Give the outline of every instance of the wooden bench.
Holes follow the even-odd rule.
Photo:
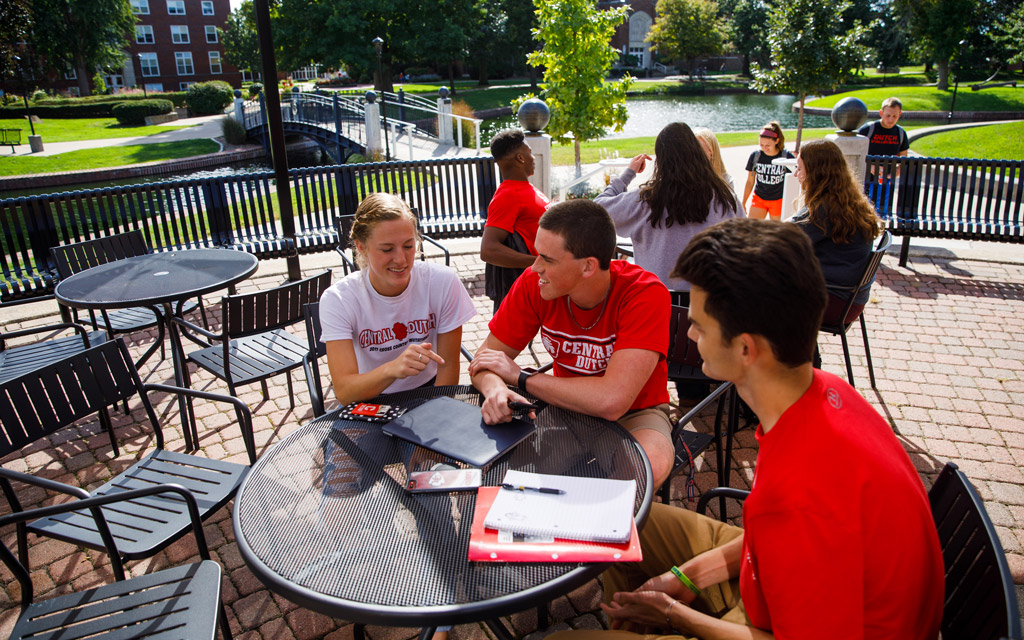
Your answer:
[[[1024,203],[1024,161],[933,158],[915,157],[867,156],[868,172],[874,167],[886,175],[898,174],[888,195],[885,189],[868,179],[868,194],[889,230],[903,239],[899,264],[906,267],[911,237],[925,237],[1024,243],[1024,221],[1021,210]]]
[[[22,129],[0,129],[0,146],[5,145],[11,145],[12,154],[15,150],[14,147],[21,144],[21,137]]]

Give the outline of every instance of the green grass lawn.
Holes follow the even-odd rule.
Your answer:
[[[219,150],[219,144],[206,138],[186,141],[88,149],[48,156],[21,156],[0,158],[0,175],[7,176],[90,169],[130,165],[195,156],[213,153]]]
[[[974,127],[929,135],[915,141],[910,145],[913,151],[929,157],[1024,160],[1024,121],[1006,124],[990,125],[979,127]]]
[[[145,136],[195,125],[124,126],[119,124],[116,118],[110,118],[60,119],[47,118],[34,126],[36,134],[42,136],[44,142],[61,142],[112,138]],[[0,128],[19,128],[23,130],[22,142],[27,144],[27,138],[30,133],[29,123],[22,117],[21,119],[0,119]]]
[[[864,101],[870,112],[877,112],[883,100],[894,95],[902,101],[904,111],[948,111],[953,95],[952,88],[948,91],[939,91],[933,86],[901,86],[899,87],[877,87],[854,90],[821,98],[807,102],[808,106],[830,108],[845,97],[854,96]],[[968,86],[963,85],[958,89],[956,105],[957,111],[1024,111],[1024,87],[998,87],[972,92]]]

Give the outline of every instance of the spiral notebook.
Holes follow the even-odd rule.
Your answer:
[[[485,520],[485,527],[519,534],[611,543],[624,543],[629,540],[633,523],[633,510],[636,492],[636,481],[551,475],[509,470],[503,480],[503,484],[536,488],[560,489],[561,494],[542,493],[537,491],[503,489],[499,491]]]

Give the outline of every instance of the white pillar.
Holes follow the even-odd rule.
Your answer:
[[[234,100],[234,116],[237,121],[245,126],[244,111],[244,100],[240,97],[235,97]]]
[[[375,102],[367,102],[365,105],[365,126],[366,138],[365,142],[366,152],[366,156],[368,160],[383,156],[383,149],[381,137],[381,129],[379,113],[379,105]]]
[[[858,185],[863,184],[866,168],[866,159],[869,143],[868,137],[849,132],[843,132],[826,135],[825,139],[833,142],[840,148],[853,172]]]
[[[781,217],[782,220],[786,220],[792,217],[797,213],[796,206],[796,200],[800,195],[801,189],[801,185],[792,172],[788,171],[784,178],[783,199]]]
[[[531,132],[526,132],[525,141],[530,147],[535,158],[535,167],[533,175],[529,179],[532,184],[546,196],[551,197],[551,138],[548,134]]]
[[[440,144],[454,144],[453,129],[453,118],[451,117],[452,109],[452,102],[450,98],[437,98],[438,116],[438,136]]]

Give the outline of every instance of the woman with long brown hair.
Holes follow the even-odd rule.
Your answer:
[[[632,158],[628,169],[611,181],[603,193],[594,200],[605,207],[615,224],[618,234],[633,239],[635,263],[653,273],[671,290],[688,291],[691,286],[685,280],[669,277],[677,257],[695,235],[706,227],[731,217],[744,216],[743,209],[734,192],[715,170],[690,127],[684,123],[671,123],[662,129],[655,141],[656,161],[652,178],[638,190],[628,191],[628,185],[652,158],[645,153]]]
[[[830,319],[830,314],[839,315],[848,299],[838,295],[836,288],[856,286],[870,257],[873,241],[881,232],[881,223],[872,204],[858,185],[839,147],[830,140],[814,140],[801,146],[795,175],[802,185],[802,208],[791,221],[800,225],[810,238],[830,292],[829,306],[825,314],[826,319]],[[870,288],[866,288],[856,294],[854,302],[861,307],[867,302]]]

